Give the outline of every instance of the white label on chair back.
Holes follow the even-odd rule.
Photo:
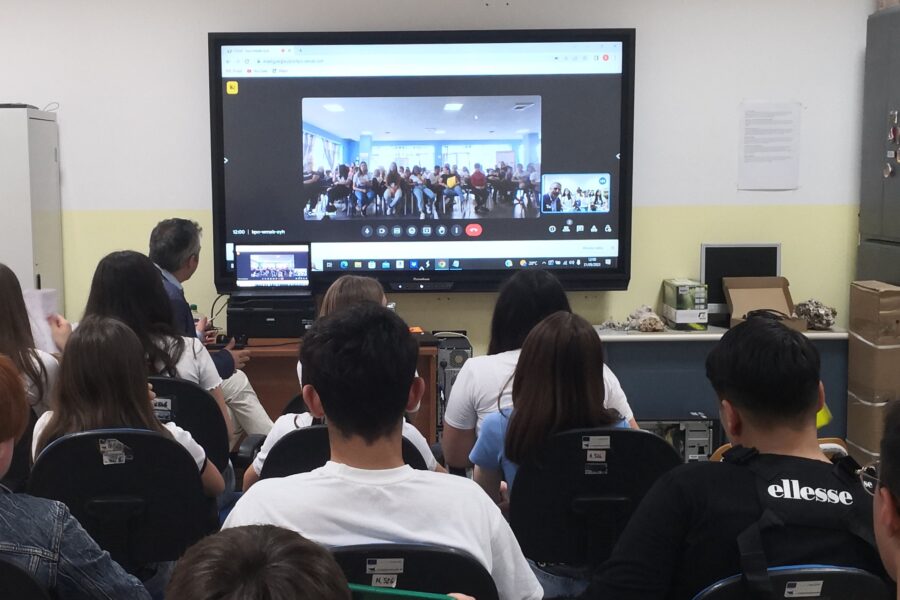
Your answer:
[[[584,465],[584,475],[604,475],[608,474],[608,464],[604,463],[589,463]]]
[[[397,584],[397,574],[376,574],[372,576],[372,587],[382,587],[395,588]]]
[[[785,587],[784,598],[820,598],[824,582],[822,579],[817,581],[792,581],[787,583]]]
[[[383,573],[404,573],[404,559],[400,558],[373,559],[371,558],[366,560],[366,574]]]
[[[104,466],[111,465],[123,464],[132,458],[131,453],[131,449],[116,439],[110,438],[98,440],[98,445],[102,458],[102,462]]]
[[[164,423],[171,421],[172,405],[172,399],[170,398],[161,397],[157,396],[153,401],[153,408],[157,418]]]
[[[589,450],[586,452],[587,458],[587,462],[606,462],[606,450]]]
[[[582,436],[582,449],[610,449],[610,436]]]

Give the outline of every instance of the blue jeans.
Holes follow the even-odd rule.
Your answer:
[[[413,193],[417,200],[417,206],[420,213],[427,213],[424,199],[424,195],[428,197],[430,202],[433,202],[436,196],[433,190],[424,186],[417,186],[413,189]]]
[[[370,203],[374,200],[375,196],[375,192],[370,189],[363,192],[364,191],[355,190],[355,194],[356,196],[358,209],[361,211]]]
[[[399,204],[403,197],[403,193],[401,189],[398,188],[397,190],[392,192],[390,189],[385,190],[383,197],[387,204],[388,208],[393,209]]]

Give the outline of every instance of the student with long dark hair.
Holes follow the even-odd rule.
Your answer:
[[[498,406],[506,409],[512,405],[511,391],[513,375],[518,361],[521,347],[532,328],[547,316],[559,311],[572,312],[566,294],[558,279],[549,272],[541,270],[523,270],[516,273],[502,285],[494,309],[491,325],[491,335],[487,356],[475,357],[465,362],[453,386],[445,413],[442,445],[447,465],[455,467],[470,466],[469,457],[484,418],[497,410]],[[602,375],[605,397],[604,406],[617,411],[633,428],[637,427],[633,414],[618,380],[610,369],[604,365]]]
[[[560,311],[546,318],[534,327],[524,342],[515,371],[512,387],[512,410],[503,409],[486,416],[469,460],[475,465],[475,479],[495,501],[500,502],[500,484],[504,477],[511,490],[518,466],[538,456],[552,434],[572,429],[598,427],[628,427],[628,422],[615,410],[604,406],[605,393],[603,371],[604,367],[602,344],[593,327],[583,318],[570,312]]]
[[[230,434],[233,430],[232,419],[221,388],[222,381],[208,352],[198,338],[179,336],[173,325],[172,308],[157,269],[148,257],[133,251],[121,251],[109,254],[100,261],[95,271],[85,311],[86,316],[112,317],[123,322],[131,328],[143,347],[146,358],[143,375],[162,375],[182,378],[196,383],[211,393],[219,406]],[[72,328],[61,318],[53,326],[55,330],[54,336],[60,346],[64,347]]]
[[[49,409],[50,394],[58,369],[58,362],[53,356],[36,348],[20,284],[14,272],[4,264],[0,264],[0,304],[3,308],[0,312],[0,352],[9,357],[24,380],[29,404],[38,416]]]
[[[173,423],[163,424],[156,418],[152,405],[153,396],[146,379],[145,350],[135,333],[125,324],[115,319],[89,315],[80,324],[68,341],[51,407],[38,421],[34,430],[34,454],[35,458],[51,442],[67,434],[106,428],[134,428],[156,431],[174,439],[188,450],[200,470],[204,491],[208,496],[216,496],[224,490],[224,481],[218,470],[208,462],[204,451],[189,434]]]
[[[0,559],[14,564],[27,571],[59,600],[78,599],[106,600],[110,598],[149,599],[149,595],[137,579],[129,575],[103,551],[85,531],[63,503],[21,494],[14,494],[0,485]],[[20,374],[11,359],[0,354],[0,478],[5,474],[10,465],[12,449],[27,427],[29,407]],[[2,597],[15,597],[17,590],[5,590]]]

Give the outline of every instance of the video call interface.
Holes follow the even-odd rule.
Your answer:
[[[235,247],[308,243],[310,271],[404,271],[529,268],[616,268],[618,258],[622,81],[622,44],[618,42],[522,43],[328,46],[221,46],[224,169],[224,214],[228,269],[235,269],[239,285],[250,286],[276,280],[291,281],[290,253],[238,254]]]
[[[238,245],[228,244],[226,247],[228,260],[234,262],[238,287],[305,287],[309,285],[309,246],[300,244],[292,245]]]

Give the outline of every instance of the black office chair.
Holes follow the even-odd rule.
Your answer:
[[[308,409],[301,395],[297,393],[287,404],[282,411],[281,415],[292,414],[299,414],[308,412]]]
[[[778,567],[768,569],[769,578],[772,583],[773,598],[796,598],[828,600],[889,600],[894,597],[883,580],[868,572],[855,568],[818,565],[803,565]],[[695,596],[693,600],[742,600],[754,598],[746,587],[742,575],[734,575],[711,585]]]
[[[29,494],[63,502],[94,540],[129,572],[137,573],[144,564],[177,560],[186,549],[205,535],[217,530],[218,523],[214,500],[204,496],[200,474],[194,460],[185,448],[169,437],[154,431],[130,429],[104,429],[66,435],[52,442],[37,456],[29,483]]]
[[[421,544],[368,544],[333,548],[332,553],[343,571],[349,583],[386,587],[440,594],[456,592],[472,596],[480,600],[498,600],[498,592],[491,576],[484,566],[468,553],[454,548]]]
[[[260,479],[282,477],[311,471],[324,465],[330,458],[330,447],[327,425],[313,425],[292,431],[279,440],[270,450],[260,473]],[[403,460],[413,469],[426,470],[427,466],[420,452],[409,440],[403,437],[402,444]]]
[[[0,560],[0,590],[3,590],[2,598],[12,600],[49,600],[52,598],[39,582],[32,577],[30,573],[16,565],[5,560]]]
[[[189,432],[194,439],[206,452],[208,460],[221,472],[228,468],[229,454],[229,438],[226,424],[215,398],[207,391],[195,383],[181,379],[161,376],[150,376],[149,380],[157,397],[154,401],[154,408],[157,418],[164,423],[173,422],[183,429]]]
[[[683,459],[672,446],[652,433],[637,430],[597,428],[566,431],[552,436],[538,462],[521,465],[516,476],[510,499],[510,524],[526,557],[537,562],[589,568],[597,566],[607,558],[635,508],[659,476],[681,463]]]

